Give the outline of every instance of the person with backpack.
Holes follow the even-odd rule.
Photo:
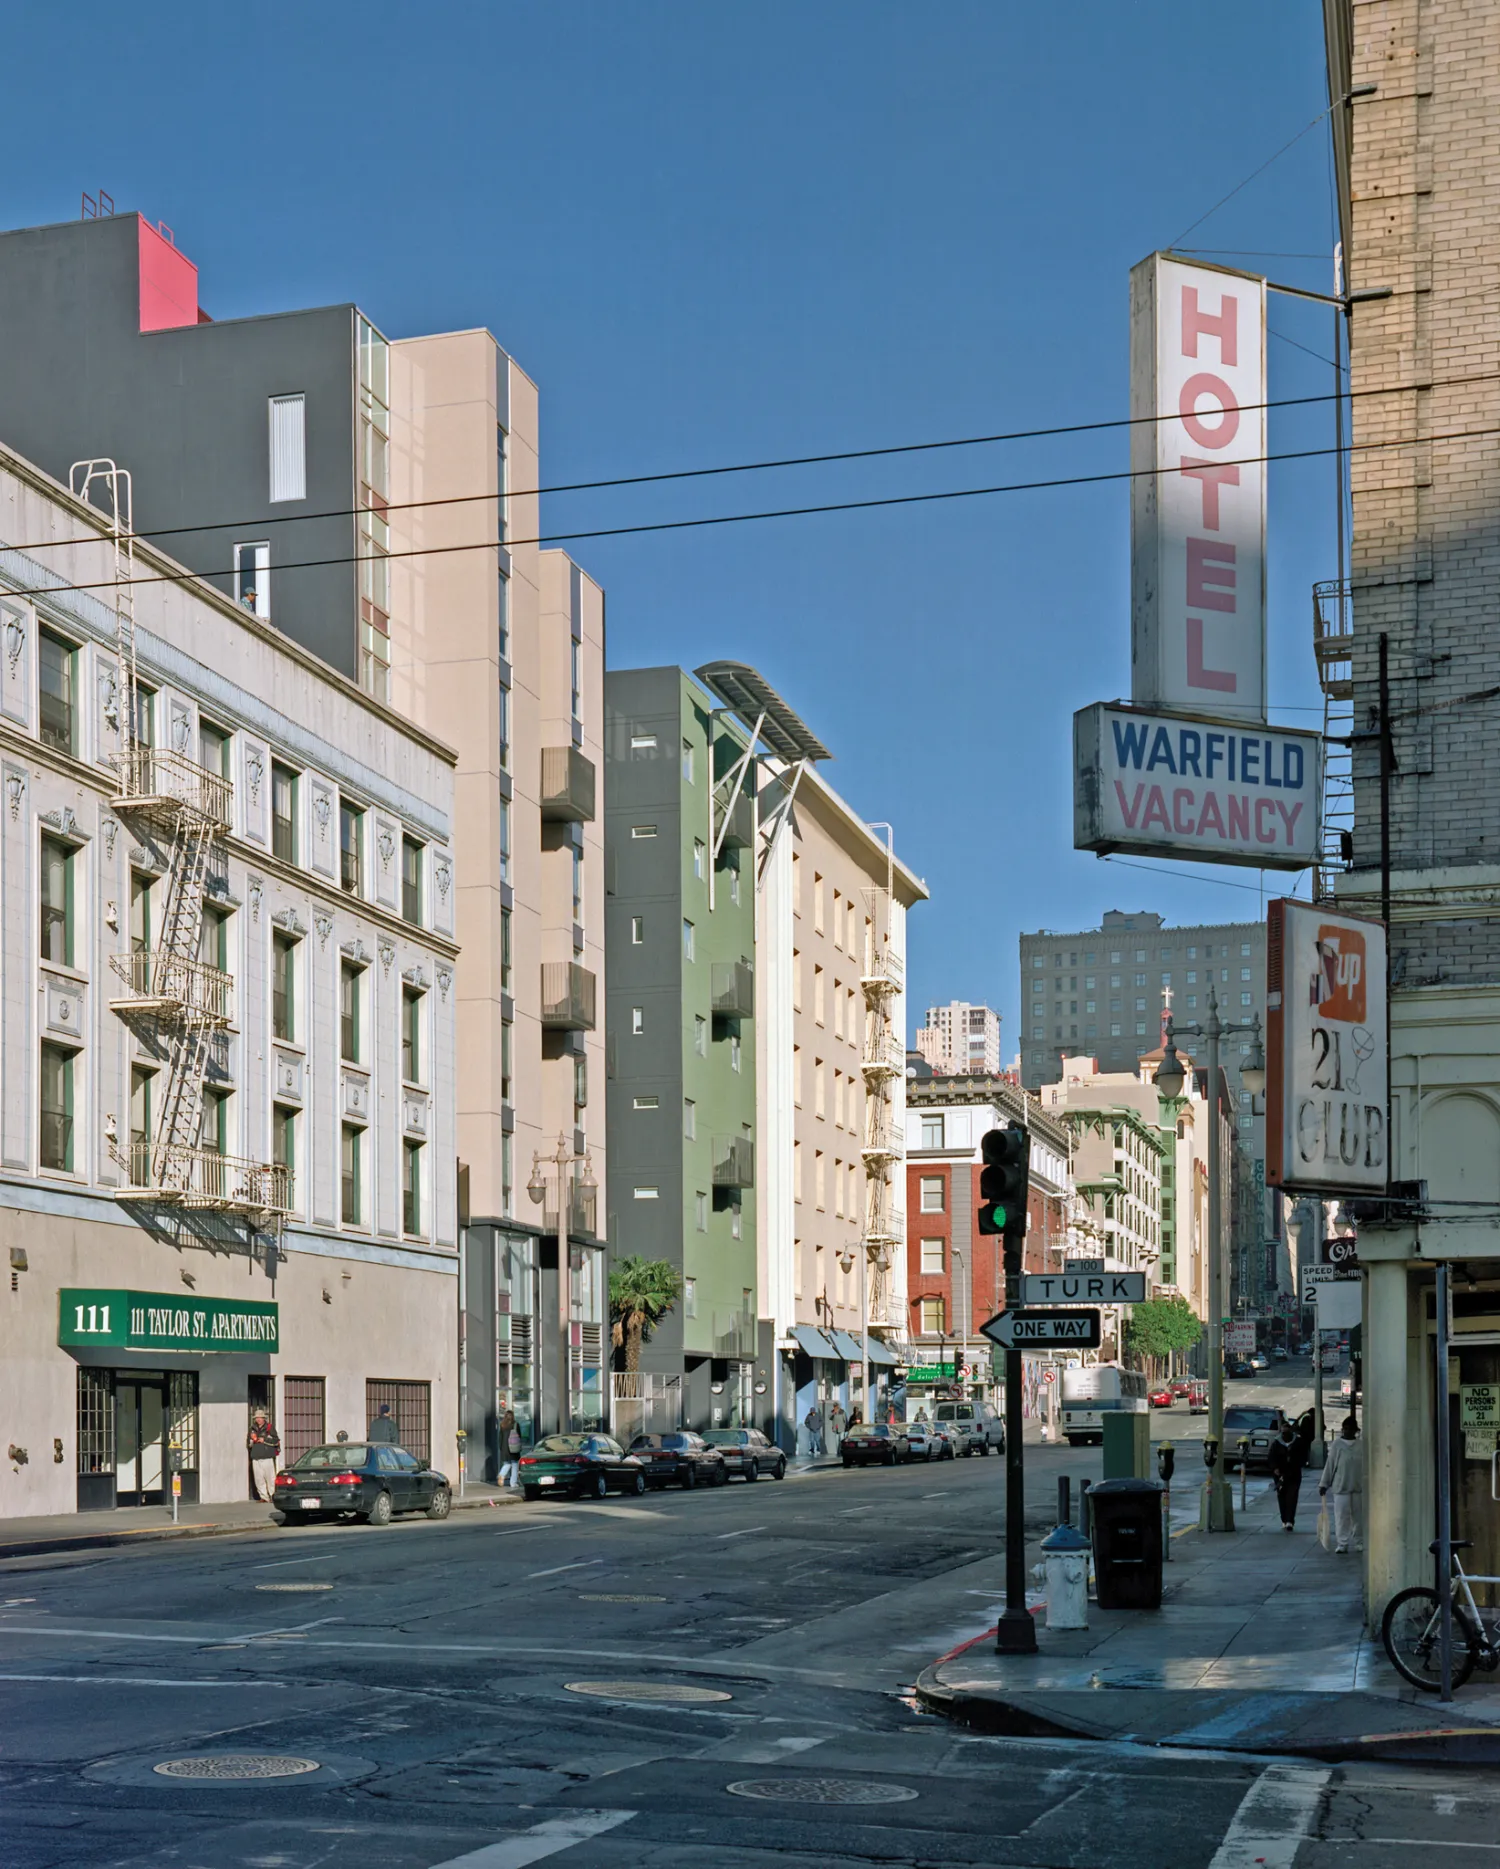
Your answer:
[[[499,1438],[501,1457],[498,1479],[500,1486],[520,1491],[519,1470],[519,1457],[522,1450],[523,1440],[513,1412],[507,1408],[499,1425]]]

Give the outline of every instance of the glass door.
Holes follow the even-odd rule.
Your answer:
[[[166,1383],[164,1377],[119,1374],[115,1389],[117,1505],[124,1506],[159,1504],[164,1500],[166,1401]]]

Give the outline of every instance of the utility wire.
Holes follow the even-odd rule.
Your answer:
[[[1346,98],[1341,97],[1331,102],[1290,139],[1241,181],[1170,243],[1170,248],[1176,248],[1187,235],[1194,231],[1213,215],[1329,116],[1333,110],[1346,102]]]
[[[586,540],[695,529],[784,518],[878,509],[1022,492],[1107,484],[1178,473],[1178,467],[1156,467],[970,488],[846,501],[548,534],[508,542],[517,545],[552,546]],[[1500,434],[1500,425],[1377,441],[1244,457],[1228,465],[1256,465],[1452,440],[1480,438]],[[380,554],[382,562],[479,550],[492,550],[499,541],[485,540],[439,547],[423,547]],[[20,596],[48,595],[63,591],[80,593],[117,588],[115,578],[79,584],[60,581],[52,585],[13,588],[8,594]],[[232,573],[227,568],[159,574],[127,581],[132,588],[168,583],[188,583]],[[279,571],[368,563],[368,555],[357,553],[281,564]],[[109,535],[103,532],[85,543],[107,542]],[[0,551],[25,549],[0,545]]]
[[[1172,877],[1180,881],[1202,882],[1227,887],[1232,887],[1258,894],[1262,894],[1262,886],[1236,882],[1230,879],[1214,876],[1201,875],[1193,871],[1172,870],[1161,865],[1138,862],[1104,853],[1102,860],[1124,867],[1142,870]],[[1295,893],[1295,882],[1290,893]]]
[[[363,516],[372,512],[383,518],[390,513],[467,503],[528,498],[816,465],[1127,429],[1182,419],[1179,411],[974,436],[731,464],[532,488],[439,497],[417,501],[387,503],[378,508],[363,506],[267,517],[264,512],[248,517],[176,527],[156,527],[137,536],[151,540],[206,532]],[[1500,381],[1500,372],[1484,372],[1476,375],[1342,391],[1346,399],[1402,394]],[[1322,393],[1240,405],[1240,413],[1316,405],[1337,400],[1337,392]],[[15,545],[8,549],[30,551],[99,542],[94,534]]]

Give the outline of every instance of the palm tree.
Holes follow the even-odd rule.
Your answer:
[[[612,1338],[615,1348],[624,1347],[626,1371],[634,1373],[639,1369],[641,1345],[657,1322],[674,1307],[682,1292],[682,1275],[666,1260],[649,1261],[634,1255],[621,1259],[609,1273],[610,1304],[613,1321]]]

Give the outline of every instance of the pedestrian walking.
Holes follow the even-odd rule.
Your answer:
[[[1293,1425],[1289,1422],[1284,1424],[1279,1436],[1268,1449],[1268,1461],[1284,1531],[1290,1534],[1295,1528],[1295,1519],[1302,1477],[1306,1462],[1306,1454],[1301,1439]]]
[[[273,1503],[276,1473],[281,1446],[279,1437],[264,1407],[257,1407],[254,1411],[246,1442],[247,1449],[250,1455],[252,1476],[258,1498],[265,1503]]]
[[[846,1421],[844,1410],[839,1402],[835,1401],[830,1414],[830,1424],[833,1438],[836,1443],[842,1440],[845,1431]]]
[[[817,1403],[812,1403],[803,1421],[808,1435],[809,1445],[809,1457],[821,1457],[823,1453],[823,1422]]]
[[[1339,1435],[1330,1445],[1318,1490],[1331,1504],[1336,1554],[1347,1554],[1352,1542],[1356,1551],[1362,1549],[1359,1522],[1362,1506],[1363,1478],[1363,1450],[1356,1418],[1351,1414],[1342,1423]]]
[[[499,1472],[499,1485],[520,1491],[519,1470],[519,1458],[523,1444],[521,1434],[513,1412],[507,1409],[500,1423],[499,1436],[502,1457]]]
[[[381,1403],[376,1418],[370,1422],[366,1437],[369,1442],[375,1443],[396,1444],[399,1440],[398,1428],[392,1418],[389,1404]]]

